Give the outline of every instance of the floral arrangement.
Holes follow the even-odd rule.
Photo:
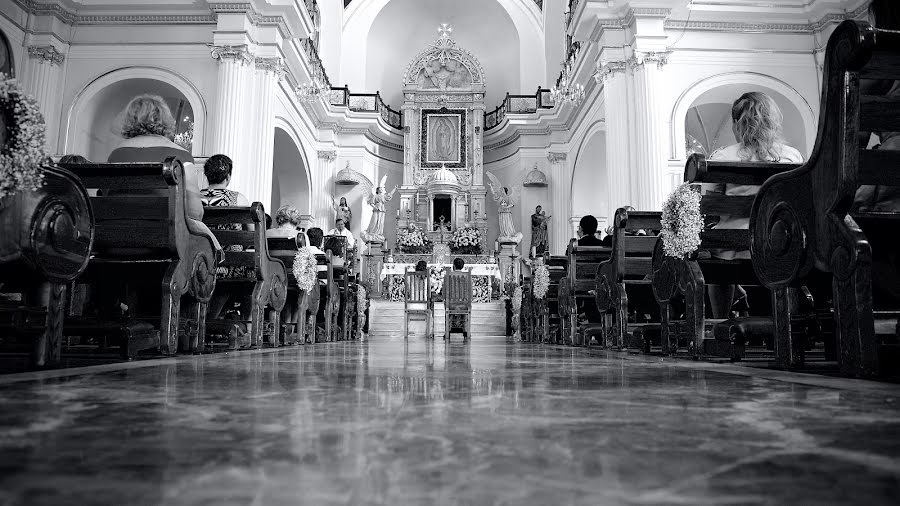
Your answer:
[[[438,294],[442,292],[443,284],[446,273],[446,271],[443,267],[437,266],[430,266],[429,269],[430,282],[431,292],[434,294]]]
[[[521,318],[521,310],[523,294],[522,286],[516,286],[515,290],[512,292],[511,303],[513,315],[512,318],[513,337],[516,341],[520,339],[520,334],[519,330]]]
[[[700,235],[704,228],[704,218],[700,210],[701,194],[688,183],[682,183],[668,196],[663,205],[661,217],[661,236],[665,255],[677,258],[682,258],[695,252],[701,243]]]
[[[190,153],[192,150],[193,138],[194,122],[188,122],[187,127],[185,131],[174,136],[174,142]]]
[[[541,263],[534,267],[534,278],[532,291],[536,299],[542,299],[546,296],[549,286],[549,270],[546,264]]]
[[[298,284],[298,288],[308,293],[315,286],[317,279],[317,263],[315,257],[308,247],[304,246],[299,249],[295,256],[293,266],[293,272]]]
[[[426,235],[423,230],[414,224],[410,224],[409,226],[400,228],[398,232],[397,243],[399,248],[402,253],[429,254],[433,251],[433,243]]]
[[[487,276],[473,276],[472,288],[473,294],[473,302],[491,302],[491,278]]]
[[[43,185],[43,173],[42,164],[46,156],[45,145],[45,123],[38,104],[34,99],[24,93],[18,85],[17,81],[0,73],[0,115],[4,116],[6,121],[7,145],[0,153],[0,198],[13,195],[19,191],[26,190],[34,191]]]
[[[356,292],[357,298],[357,306],[358,322],[358,326],[361,330],[365,326],[366,320],[365,310],[366,311],[368,303],[367,294],[366,290],[364,286],[358,283]]]
[[[473,226],[467,224],[463,227],[455,230],[449,242],[450,249],[453,254],[471,254],[478,255],[482,253],[481,242],[481,231]]]
[[[389,300],[394,301],[403,301],[405,297],[405,283],[403,275],[392,275],[385,278],[385,291]]]

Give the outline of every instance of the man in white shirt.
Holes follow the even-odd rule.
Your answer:
[[[322,244],[323,240],[323,234],[321,229],[317,227],[312,227],[307,232],[307,237],[309,240],[309,244],[308,249],[315,255],[324,255],[325,253],[321,249]]]
[[[355,250],[355,238],[350,230],[345,227],[345,221],[341,218],[337,218],[335,221],[335,228],[329,230],[327,235],[339,235],[343,236],[347,238],[347,247],[351,250]]]

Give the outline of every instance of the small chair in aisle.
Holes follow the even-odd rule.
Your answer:
[[[426,337],[433,337],[434,320],[433,317],[433,300],[431,296],[431,292],[430,277],[428,272],[414,271],[405,272],[404,329],[404,338],[408,337],[408,325],[410,317],[414,315],[420,315],[424,316],[426,324]]]
[[[472,281],[471,272],[467,271],[452,271],[447,273],[444,280],[443,289],[445,312],[445,324],[444,339],[449,341],[451,324],[453,320],[453,316],[460,316],[465,318],[464,333],[464,340],[471,338]]]

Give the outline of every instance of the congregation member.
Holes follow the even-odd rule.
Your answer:
[[[274,220],[276,227],[266,230],[266,236],[270,238],[296,238],[301,229],[301,222],[302,216],[299,210],[294,207],[289,205],[279,207],[274,216]]]
[[[579,220],[578,233],[579,237],[578,242],[578,246],[604,246],[603,242],[599,239],[596,236],[598,225],[597,219],[592,215],[585,215]]]
[[[708,158],[712,161],[754,162],[803,163],[803,158],[798,150],[784,143],[782,136],[782,128],[783,116],[778,106],[771,97],[761,92],[749,92],[744,94],[734,102],[731,111],[732,131],[737,143],[716,150]],[[713,318],[727,318],[734,304],[736,285],[707,285]],[[716,192],[730,195],[751,196],[758,192],[759,186],[754,185],[718,184],[704,184],[704,193]],[[722,215],[715,227],[719,229],[749,229],[749,219]],[[709,251],[713,257],[726,260],[737,259],[750,259],[749,250],[740,251],[716,249]],[[746,294],[742,288],[739,292],[746,299]],[[745,300],[740,306],[747,305]]]
[[[426,272],[427,270],[427,264],[425,260],[419,260],[416,264],[414,268],[415,273],[416,272]]]
[[[456,271],[462,271],[464,267],[465,263],[463,259],[459,257],[458,257],[456,258],[455,258],[452,265],[453,265],[453,270]]]
[[[323,242],[324,235],[322,229],[317,227],[312,227],[306,233],[308,241],[309,248],[311,252],[315,255],[323,255],[326,253],[321,249]]]

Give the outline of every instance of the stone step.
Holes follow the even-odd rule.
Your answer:
[[[369,328],[369,337],[400,337],[403,331],[404,311],[404,304],[400,302],[374,300],[371,304],[369,313],[371,320]],[[471,331],[473,336],[501,336],[505,334],[505,304],[501,302],[473,303],[472,314]],[[435,304],[434,319],[434,333],[439,336],[444,334],[444,308],[443,303],[439,302]],[[419,317],[411,320],[409,324],[409,332],[411,336],[420,336],[424,334],[425,328],[425,322]]]

